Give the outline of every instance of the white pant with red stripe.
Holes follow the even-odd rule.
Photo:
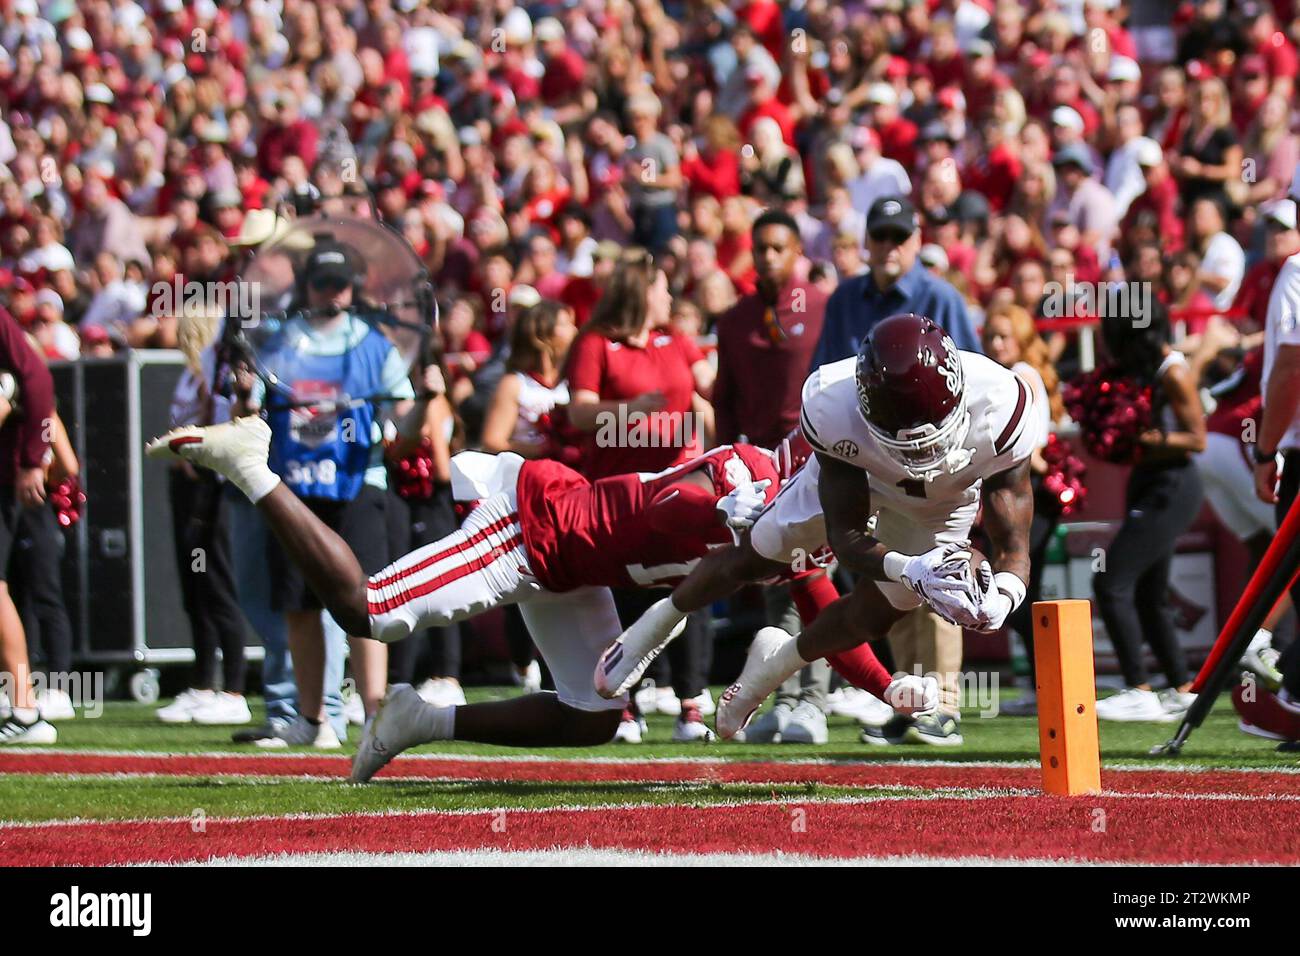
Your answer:
[[[446,626],[508,603],[517,605],[551,674],[561,702],[587,712],[625,707],[627,698],[608,700],[596,694],[592,680],[598,658],[622,630],[612,596],[606,587],[588,587],[562,593],[550,592],[540,584],[529,565],[516,506],[515,483],[523,459],[509,453],[497,456],[468,452],[453,457],[453,485],[458,498],[469,488],[488,493],[455,533],[410,553],[368,579],[367,594],[372,638],[388,643],[401,640],[421,629]]]

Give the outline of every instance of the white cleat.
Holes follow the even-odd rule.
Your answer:
[[[234,419],[221,424],[203,427],[187,426],[174,429],[148,443],[145,450],[149,457],[159,459],[182,459],[209,469],[229,479],[250,498],[259,497],[256,492],[266,493],[277,481],[267,467],[271,435],[270,426],[258,416]]]
[[[38,719],[29,724],[25,724],[12,715],[0,725],[0,746],[9,745],[51,745],[57,743],[57,731],[55,727],[43,719]]]
[[[593,680],[596,692],[606,699],[612,699],[627,693],[640,680],[646,669],[659,655],[684,629],[687,615],[674,608],[669,597],[665,597],[653,605],[606,649],[597,663]]]
[[[350,778],[353,783],[367,782],[396,756],[410,747],[428,742],[420,728],[427,725],[427,719],[422,719],[431,708],[409,684],[398,684],[391,687],[373,717],[366,725],[353,762]]]
[[[1155,691],[1136,688],[1128,688],[1110,697],[1098,700],[1096,704],[1096,714],[1099,719],[1123,722],[1172,722],[1178,718],[1166,710]]]
[[[716,726],[719,736],[729,740],[745,727],[766,698],[777,689],[789,674],[778,664],[779,654],[786,644],[796,638],[780,628],[770,626],[759,629],[750,645],[745,665],[739,678],[719,698],[716,714]]]
[[[832,714],[853,719],[866,726],[881,726],[894,716],[893,708],[867,691],[851,686],[846,686],[828,698]]]
[[[343,702],[343,714],[350,726],[363,726],[366,719],[363,700],[358,693],[353,693]]]

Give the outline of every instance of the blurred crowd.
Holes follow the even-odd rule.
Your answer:
[[[522,4],[507,0],[240,0],[0,0],[0,301],[52,360],[107,356],[125,349],[177,347],[182,318],[163,306],[174,282],[234,280],[255,248],[307,213],[376,215],[400,230],[427,267],[439,302],[450,423],[429,459],[445,472],[445,450],[468,445],[581,462],[590,476],[673,465],[683,448],[655,461],[597,454],[586,413],[569,411],[571,431],[551,421],[550,409],[582,393],[644,411],[696,412],[703,445],[741,435],[770,445],[793,423],[788,401],[760,424],[710,404],[715,387],[738,387],[716,371],[720,325],[784,267],[757,262],[755,218],[774,207],[791,216],[799,248],[781,284],[798,283],[824,299],[867,274],[909,296],[927,293],[961,347],[1005,351],[1005,365],[1030,362],[1063,420],[1056,383],[1092,362],[1088,330],[1103,317],[1083,288],[1146,282],[1197,377],[1229,348],[1240,358],[1261,346],[1269,293],[1282,262],[1300,250],[1291,178],[1300,158],[1293,106],[1300,14],[1292,0],[859,0],[568,0]],[[655,334],[672,338],[681,381],[619,395],[575,331],[595,321],[609,340],[639,336],[650,314]],[[650,253],[654,278],[637,315],[617,314],[604,292],[628,267],[629,247]],[[851,355],[866,326],[810,337],[818,362]],[[702,697],[707,652],[684,658],[676,707]],[[779,342],[791,326],[759,308],[755,320]],[[789,709],[818,698],[811,677],[789,691]],[[1168,667],[1170,686],[1186,685],[1182,666]],[[789,361],[801,380],[812,354]],[[1145,686],[1145,672],[1136,665],[1127,682]],[[828,331],[845,308],[826,310]]]

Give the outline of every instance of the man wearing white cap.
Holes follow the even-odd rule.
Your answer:
[[[1262,384],[1263,406],[1254,450],[1256,494],[1265,502],[1275,504],[1278,523],[1282,523],[1300,492],[1300,252],[1288,258],[1281,268],[1271,294],[1266,318],[1264,364]],[[1283,654],[1279,666],[1283,673],[1283,687],[1278,701],[1300,713],[1300,642],[1295,642]],[[1290,188],[1290,199],[1300,199],[1300,167],[1296,168]],[[1300,583],[1293,582],[1290,589],[1293,602],[1300,598]],[[1296,741],[1289,741],[1289,748],[1295,749]],[[1278,457],[1283,461],[1279,477]]]

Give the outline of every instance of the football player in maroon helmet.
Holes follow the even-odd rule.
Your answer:
[[[740,679],[725,693],[718,712],[718,733],[731,737],[778,684],[810,661],[885,635],[902,615],[924,603],[955,624],[996,631],[1024,597],[1029,572],[1028,535],[1033,512],[1028,459],[1042,437],[1030,390],[1019,377],[978,353],[958,351],[951,339],[927,317],[907,314],[889,317],[873,327],[858,356],[820,367],[804,386],[801,426],[815,456],[779,493],[737,545],[713,551],[665,598],[622,635],[597,668],[596,685],[602,695],[619,693],[637,679],[679,619],[830,544],[838,560],[859,579],[853,591],[830,606],[797,639],[777,628],[764,628],[757,634]],[[925,713],[938,703],[934,678],[894,681],[888,703],[903,713]],[[970,569],[969,531],[981,505],[992,554],[974,574]]]

